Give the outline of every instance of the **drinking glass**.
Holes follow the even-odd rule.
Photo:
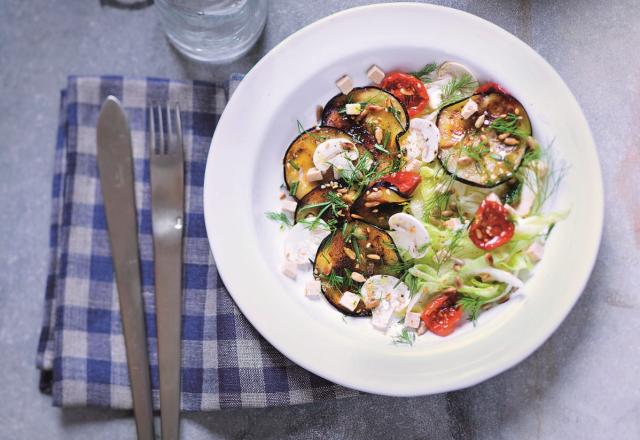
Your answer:
[[[268,0],[155,0],[156,8],[167,36],[171,43],[182,53],[192,58],[200,61],[217,63],[233,61],[243,55],[255,44],[263,30],[266,20],[268,4]]]

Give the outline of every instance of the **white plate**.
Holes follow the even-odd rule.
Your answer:
[[[549,64],[522,41],[498,27],[475,16],[452,9],[422,4],[386,4],[350,9],[321,20],[297,32],[277,46],[256,65],[239,85],[221,118],[213,138],[205,175],[204,206],[206,225],[217,267],[227,288],[246,317],[266,339],[291,360],[326,379],[362,391],[389,395],[410,396],[443,392],[470,386],[493,376],[518,363],[540,346],[561,323],[583,290],[595,260],[601,235],[603,212],[602,179],[595,146],[583,114],[567,86]],[[468,65],[481,80],[495,80],[513,93],[527,108],[537,137],[545,144],[553,141],[556,158],[571,165],[552,206],[572,209],[568,218],[556,226],[547,246],[546,254],[521,296],[483,315],[477,327],[468,324],[445,339],[425,334],[411,347],[395,346],[363,320],[345,319],[323,299],[313,301],[304,297],[301,285],[282,277],[279,268],[282,258],[282,236],[276,224],[265,219],[265,211],[279,210],[278,189],[282,181],[282,155],[297,133],[296,119],[306,127],[314,125],[316,104],[323,104],[337,92],[333,81],[348,72],[359,86],[367,83],[365,70],[373,64],[390,69],[416,69],[429,62],[451,59]]]

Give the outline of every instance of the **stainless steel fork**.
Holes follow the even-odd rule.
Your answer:
[[[179,439],[181,354],[182,278],[182,255],[184,216],[184,159],[182,130],[179,106],[167,105],[165,110],[159,106],[149,108],[150,169],[154,255],[156,310],[160,391],[161,431],[163,440],[175,440]],[[157,131],[155,122],[157,117]]]

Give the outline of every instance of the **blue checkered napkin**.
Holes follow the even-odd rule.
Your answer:
[[[96,162],[96,124],[101,103],[110,93],[121,100],[128,114],[133,142],[142,280],[154,401],[158,409],[158,384],[150,198],[146,127],[147,103],[177,101],[181,105],[185,145],[186,212],[184,254],[182,373],[182,409],[187,410],[210,410],[227,407],[258,407],[293,404],[351,396],[356,393],[325,381],[295,365],[278,352],[260,336],[240,313],[220,280],[210,252],[203,219],[202,192],[205,165],[211,137],[229,91],[240,78],[235,75],[225,91],[224,86],[199,82],[178,82],[156,79],[128,79],[120,77],[70,77],[66,91],[62,92],[53,181],[50,268],[46,288],[44,319],[36,364],[42,371],[41,388],[51,390],[54,404],[60,406],[94,405],[117,408],[132,408],[122,330]]]

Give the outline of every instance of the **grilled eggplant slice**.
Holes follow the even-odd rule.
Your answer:
[[[494,187],[511,178],[519,167],[527,147],[527,138],[532,132],[529,118],[523,106],[512,96],[501,93],[478,94],[442,109],[438,116],[437,123],[440,133],[439,151],[438,156],[446,170],[464,183],[485,187]],[[465,120],[462,115],[462,110],[469,101],[473,101],[477,106],[477,111]]]
[[[300,200],[314,188],[331,180],[333,176],[332,173],[328,173],[323,180],[310,182],[306,177],[308,170],[314,166],[313,159],[313,155],[318,145],[328,139],[335,138],[345,139],[354,142],[351,136],[343,131],[333,127],[327,127],[321,126],[304,131],[292,142],[284,156],[283,162],[285,183],[291,194],[293,186],[296,192],[292,194],[296,199]],[[356,144],[360,154],[364,154],[364,149],[360,146]]]
[[[397,275],[397,268],[400,261],[400,257],[389,234],[374,226],[361,221],[354,221],[345,224],[333,234],[328,236],[320,245],[314,263],[314,274],[321,282],[323,294],[332,305],[345,315],[358,316],[371,316],[371,310],[367,309],[362,299],[353,311],[341,305],[340,301],[344,292],[359,293],[362,284],[353,280],[350,274],[355,273],[362,275],[365,279],[373,275]]]
[[[394,214],[402,211],[405,204],[409,201],[410,197],[399,192],[397,188],[388,182],[376,182],[361,194],[362,195],[356,200],[351,209],[351,217],[359,219],[383,229],[389,229],[388,219]]]
[[[359,142],[373,154],[380,167],[390,167],[400,152],[398,137],[408,130],[409,124],[409,116],[404,106],[391,94],[384,90],[377,87],[360,87],[352,90],[348,95],[340,94],[331,99],[324,108],[322,116],[322,124],[342,129],[351,135],[355,141]],[[346,115],[346,103],[355,104],[360,104],[361,113],[357,115]],[[382,135],[379,143],[376,139],[376,130]]]
[[[320,216],[321,220],[328,221],[332,219],[341,221],[347,218],[349,208],[353,203],[357,197],[357,193],[354,189],[350,189],[346,184],[341,181],[332,181],[314,188],[300,200],[296,208],[295,217],[296,222],[311,216],[316,217]],[[339,215],[334,214],[331,204],[331,198],[336,198],[343,203],[347,207],[337,206]]]

